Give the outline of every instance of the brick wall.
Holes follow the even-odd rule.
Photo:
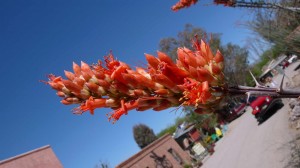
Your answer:
[[[139,152],[128,159],[117,166],[115,167],[120,168],[152,168],[157,166],[158,165],[162,165],[167,168],[170,167],[175,168],[179,168],[183,167],[183,165],[187,163],[188,165],[190,162],[190,158],[187,152],[182,150],[181,148],[173,138],[170,135],[166,135],[155,141],[143,149]]]
[[[63,167],[59,160],[58,159],[49,145],[44,147],[40,148],[34,150],[17,156],[1,161],[0,162],[0,168],[61,168]]]

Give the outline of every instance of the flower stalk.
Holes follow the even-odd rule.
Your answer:
[[[294,90],[290,90],[274,88],[267,88],[269,87],[263,88],[250,87],[244,86],[239,86],[241,85],[235,87],[231,87],[229,88],[225,91],[229,94],[228,95],[236,96],[237,95],[247,95],[248,97],[252,95],[255,96],[270,96],[274,98],[298,98],[300,95],[300,91]]]
[[[256,83],[256,87],[239,86],[232,87],[228,87],[223,74],[224,64],[224,58],[220,51],[213,54],[208,44],[204,40],[198,41],[197,36],[193,42],[194,50],[183,48],[178,48],[178,61],[174,63],[169,56],[161,52],[157,52],[157,57],[153,56],[149,54],[145,54],[148,64],[147,68],[137,67],[133,69],[125,63],[115,59],[112,53],[104,57],[104,62],[100,61],[98,63],[91,66],[83,62],[79,65],[73,62],[73,72],[65,71],[66,80],[62,76],[48,75],[49,80],[45,83],[50,85],[56,91],[58,96],[62,98],[61,103],[65,105],[78,104],[80,105],[72,110],[74,114],[82,114],[88,111],[93,115],[96,108],[111,108],[113,111],[107,115],[109,121],[116,122],[122,115],[127,115],[130,110],[144,111],[151,109],[155,111],[161,111],[172,107],[187,106],[194,106],[197,113],[212,113],[225,96],[242,95],[267,95],[280,98],[287,97],[299,97],[300,93],[295,91],[283,90],[282,86],[283,80],[279,89],[273,88],[268,88],[259,84],[253,76]]]

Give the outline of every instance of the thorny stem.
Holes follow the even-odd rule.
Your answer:
[[[297,90],[283,89],[283,85],[284,75],[283,77],[279,88],[272,88],[261,85],[257,82],[255,78],[254,78],[256,85],[256,87],[241,86],[241,85],[225,88],[223,91],[229,95],[237,96],[240,95],[247,95],[247,103],[248,101],[250,96],[261,96],[265,95],[266,96],[270,96],[274,98],[299,98],[300,96],[300,90]],[[251,72],[250,72],[253,77],[254,77]]]
[[[300,95],[300,90],[282,90],[275,88],[258,88],[254,87],[240,86],[241,85],[234,87],[230,87],[227,89],[227,93],[231,95],[245,95],[245,94],[249,96],[251,95],[260,96],[265,95],[270,96],[276,98],[298,98]]]

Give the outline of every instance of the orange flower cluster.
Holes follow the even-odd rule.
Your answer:
[[[191,5],[196,4],[198,0],[181,0],[178,2],[174,5],[173,5],[171,9],[174,11],[177,11],[181,9],[186,7],[190,7]]]
[[[82,61],[80,66],[73,62],[73,72],[65,71],[66,80],[59,76],[49,75],[49,81],[47,82],[53,89],[57,90],[57,95],[64,99],[60,102],[66,105],[73,104],[81,104],[72,111],[76,114],[81,114],[89,110],[92,115],[96,108],[110,108],[115,110],[107,117],[114,122],[129,111],[134,109],[141,111],[152,109],[156,111],[160,111],[172,107],[177,107],[181,105],[195,106],[197,108],[209,109],[221,100],[224,93],[219,90],[215,90],[213,86],[224,86],[223,63],[223,57],[219,51],[213,56],[209,45],[202,41],[199,43],[197,39],[194,43],[195,52],[186,48],[178,48],[178,59],[175,64],[169,56],[161,52],[157,52],[157,57],[147,54],[148,68],[146,69],[138,67],[134,70],[129,67],[126,63],[116,60],[111,53],[105,57],[105,67],[100,60],[97,64],[90,66]]]
[[[218,5],[222,5],[232,7],[237,3],[233,0],[214,0],[214,4]]]

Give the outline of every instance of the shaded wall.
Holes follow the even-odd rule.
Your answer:
[[[173,138],[169,135],[165,135],[152,143],[143,149],[139,152],[128,159],[117,166],[115,167],[120,168],[151,168],[155,167],[174,168],[179,168],[183,167],[185,163],[189,164],[191,163],[190,158],[187,152],[182,150],[181,148]]]

